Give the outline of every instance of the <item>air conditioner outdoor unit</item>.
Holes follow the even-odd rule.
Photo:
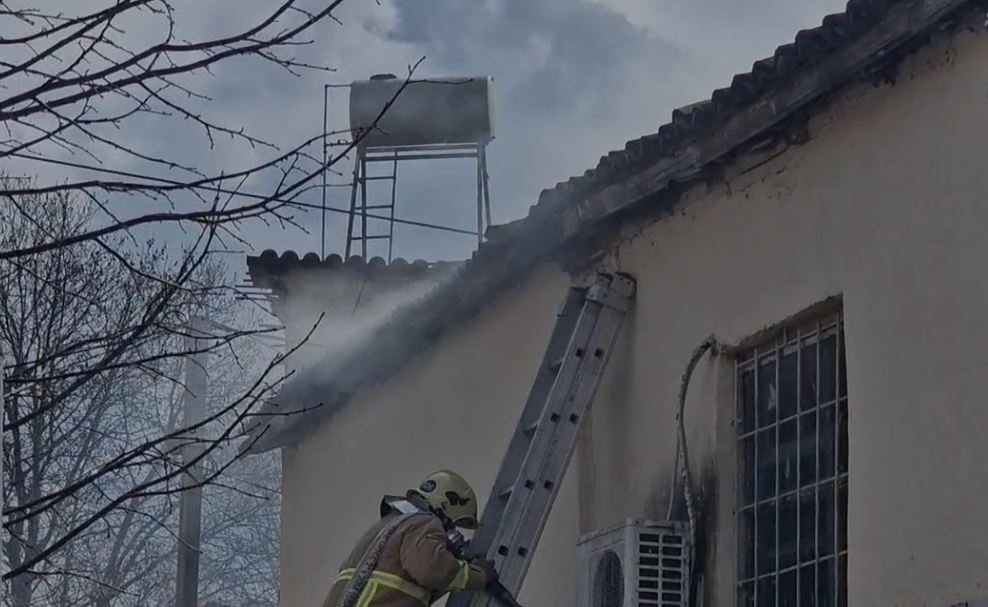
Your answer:
[[[684,525],[674,522],[658,522],[630,519],[611,528],[592,533],[580,539],[578,546],[580,571],[577,577],[577,607],[688,607],[689,565],[688,535]]]

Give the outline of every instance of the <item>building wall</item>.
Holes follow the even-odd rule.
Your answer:
[[[983,234],[988,221],[988,71],[988,34],[980,31],[933,44],[906,63],[896,86],[853,89],[811,121],[812,140],[748,170],[736,167],[726,184],[692,192],[674,214],[650,225],[630,226],[600,268],[634,273],[640,285],[635,309],[626,322],[577,456],[522,596],[527,604],[573,605],[574,546],[578,535],[630,517],[664,518],[672,478],[675,402],[682,372],[694,347],[711,332],[724,343],[734,344],[830,296],[840,295],[844,305],[850,408],[849,596],[851,605],[943,605],[988,594],[988,444],[983,372],[988,356],[988,241]],[[434,467],[456,466],[484,490],[490,483],[540,357],[568,279],[545,267],[388,383],[360,399],[284,457],[283,605],[318,605],[338,562],[373,516],[380,493],[400,490]],[[704,520],[701,530],[709,555],[703,567],[706,605],[734,604],[733,480],[735,473],[732,360],[724,355],[703,360],[694,375],[686,412],[689,448]]]
[[[402,493],[436,468],[453,468],[470,480],[485,502],[501,458],[543,353],[557,306],[568,284],[561,272],[549,269],[529,277],[519,288],[503,294],[473,324],[447,338],[436,352],[424,354],[400,375],[353,403],[296,448],[285,450],[283,473],[282,548],[282,606],[303,607],[320,605],[339,564],[362,532],[376,519],[381,495]],[[575,533],[575,479],[570,479],[562,489],[560,501],[570,503],[555,512],[542,549],[552,564],[572,562],[569,538]],[[556,596],[547,606],[571,607],[571,592],[565,580],[542,574],[537,566],[532,572],[532,596]]]
[[[896,87],[855,89],[812,122],[812,140],[711,190],[699,190],[674,215],[644,228],[632,226],[604,266],[633,273],[640,280],[636,310],[595,406],[583,496],[583,531],[629,516],[664,517],[675,441],[674,409],[681,375],[694,348],[711,332],[728,344],[736,343],[828,297],[843,297],[850,405],[849,596],[851,605],[943,605],[988,594],[988,443],[983,437],[988,421],[981,370],[988,364],[988,242],[983,233],[988,221],[988,71],[988,34],[981,32],[938,44],[906,63]],[[705,359],[695,373],[686,412],[694,474],[703,486],[715,553],[707,567],[709,605],[734,603],[734,450],[732,361],[727,356]]]

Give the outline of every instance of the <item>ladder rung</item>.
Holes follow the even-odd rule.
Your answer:
[[[351,240],[367,240],[386,239],[391,237],[388,235],[370,235],[365,237],[363,236],[355,236],[351,237]]]
[[[395,205],[384,204],[379,205],[369,205],[365,207],[361,206],[357,207],[357,210],[361,210],[368,209],[366,210],[379,209],[391,209]]]
[[[395,179],[395,177],[391,175],[384,175],[382,176],[371,176],[362,178],[362,179],[367,180],[391,180]]]
[[[514,491],[516,485],[511,485],[498,493],[498,496],[502,499],[507,500]],[[531,490],[535,488],[536,483],[531,479],[524,481],[523,486],[526,489]],[[546,480],[545,489],[551,489],[552,483]]]
[[[495,560],[504,586],[514,594],[520,590],[579,438],[580,424],[590,410],[595,393],[604,372],[607,357],[634,292],[634,282],[623,276],[599,275],[591,289],[570,289],[541,365],[548,373],[540,369],[497,476],[490,501],[484,511],[480,528],[470,544],[475,553]],[[501,607],[495,599],[484,594],[453,593],[447,607]]]
[[[565,357],[560,357],[549,364],[549,370],[554,373],[557,373],[565,361]],[[583,358],[585,351],[581,348],[577,348],[573,354],[578,358]]]

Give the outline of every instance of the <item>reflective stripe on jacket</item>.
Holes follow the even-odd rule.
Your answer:
[[[422,603],[427,604],[431,602],[432,593],[425,589],[396,575],[377,570],[373,570],[366,587],[357,603],[357,607],[363,607],[369,604],[381,587],[395,590],[413,598]],[[337,576],[334,583],[346,582],[353,578],[356,568],[342,570]]]
[[[375,569],[354,607],[420,607],[428,604],[446,592],[457,590],[482,590],[488,583],[482,570],[456,558],[447,548],[445,533],[442,524],[436,516],[413,516],[399,527],[385,544]],[[364,554],[372,548],[372,544],[379,531],[398,515],[390,514],[370,528],[359,541],[338,572],[331,591],[322,607],[338,607],[347,584]]]

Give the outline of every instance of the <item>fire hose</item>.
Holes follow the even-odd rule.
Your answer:
[[[521,607],[510,591],[498,580],[495,579],[489,582],[485,590],[499,602],[508,607]],[[447,532],[447,545],[452,553],[458,558],[464,560],[470,560],[467,554],[468,543],[460,532],[455,529],[449,529]]]
[[[371,548],[364,556],[358,564],[351,579],[349,580],[339,607],[353,607],[357,602],[373,572],[376,567],[385,546],[395,531],[409,519],[419,514],[409,513],[398,517],[380,531],[375,538]]]

